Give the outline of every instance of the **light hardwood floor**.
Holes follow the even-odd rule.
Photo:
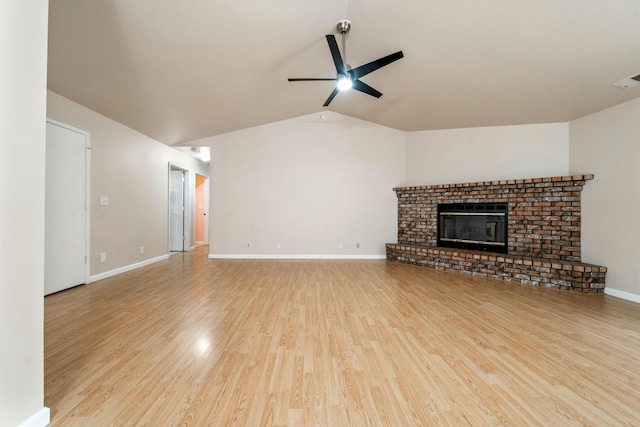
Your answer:
[[[195,252],[175,255],[160,263],[45,298],[45,405],[51,408],[52,426],[419,426],[477,426],[500,425],[525,426],[640,426],[640,305],[607,296],[580,295],[381,261],[269,260],[208,260],[205,246]]]

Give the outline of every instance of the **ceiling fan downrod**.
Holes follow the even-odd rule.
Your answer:
[[[346,43],[346,34],[350,31],[351,27],[351,22],[348,20],[342,20],[338,22],[336,27],[338,32],[341,34],[342,40],[342,54],[344,63],[348,73],[352,68],[347,64]]]

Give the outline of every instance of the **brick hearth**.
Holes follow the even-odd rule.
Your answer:
[[[593,179],[593,175],[570,176],[511,180],[471,183],[395,188],[398,199],[398,244],[387,243],[387,260],[508,280],[514,280],[523,283],[576,291],[604,293],[606,267],[582,263],[580,246],[581,216],[581,191],[587,180]],[[495,203],[508,203],[508,254],[503,254],[437,247],[437,204],[442,203],[470,203],[474,202]]]

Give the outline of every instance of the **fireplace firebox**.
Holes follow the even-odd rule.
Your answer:
[[[438,231],[437,242],[438,246],[477,250],[491,252],[508,253],[507,239],[508,221],[508,203],[451,203],[438,205]]]

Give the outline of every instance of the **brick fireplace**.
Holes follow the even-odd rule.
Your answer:
[[[606,267],[598,266],[581,262],[581,191],[587,180],[593,179],[593,175],[568,176],[412,187],[394,188],[398,198],[398,243],[387,243],[387,260],[446,270],[516,281],[522,283],[582,292],[604,293]],[[506,203],[508,207],[508,237],[506,253],[442,247],[437,247],[438,233],[438,205],[458,203]]]

